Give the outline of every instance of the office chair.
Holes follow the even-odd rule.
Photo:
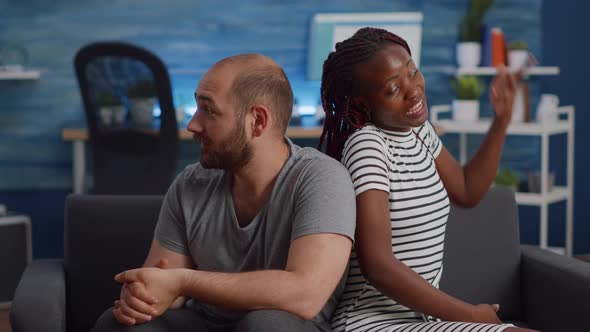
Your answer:
[[[94,174],[94,194],[165,194],[175,175],[179,145],[178,128],[172,96],[171,83],[165,65],[158,57],[147,50],[127,43],[117,42],[98,42],[82,47],[77,53],[74,60],[75,69],[83,101],[92,151]]]

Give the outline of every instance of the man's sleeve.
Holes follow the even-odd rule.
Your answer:
[[[335,160],[326,158],[312,161],[301,174],[295,189],[294,216],[291,240],[306,235],[321,233],[333,233],[345,235],[354,241],[356,214],[356,205],[353,187],[348,173],[344,167]]]
[[[182,207],[182,198],[185,174],[187,169],[176,177],[165,196],[160,212],[158,221],[155,229],[154,238],[165,248],[183,255],[190,255],[188,244],[186,229],[186,224]]]

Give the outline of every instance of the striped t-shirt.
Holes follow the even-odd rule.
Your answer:
[[[357,196],[366,191],[373,189],[389,192],[392,251],[396,258],[411,268],[434,286],[438,288],[442,267],[445,232],[450,205],[447,193],[436,169],[435,160],[442,148],[441,142],[428,120],[423,125],[408,132],[396,132],[381,129],[369,123],[351,135],[345,144],[342,161],[350,172]],[[347,283],[339,304],[332,317],[332,326],[335,331],[366,331],[399,324],[421,322],[432,319],[397,303],[372,286],[362,275],[354,248],[351,257]]]

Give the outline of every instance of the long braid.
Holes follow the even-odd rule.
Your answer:
[[[336,44],[335,49],[324,62],[321,87],[321,94],[322,106],[326,115],[325,121],[318,148],[321,150],[325,141],[326,145],[325,153],[340,161],[345,141],[351,133],[360,128],[370,121],[370,110],[355,97],[358,92],[357,80],[355,71],[358,65],[367,61],[371,58],[388,42],[401,45],[411,54],[408,45],[401,37],[382,29],[366,27],[359,30],[350,38]]]

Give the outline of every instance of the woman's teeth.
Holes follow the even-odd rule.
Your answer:
[[[418,112],[422,109],[423,103],[421,99],[417,104],[410,108],[410,110],[405,114],[410,115]]]

